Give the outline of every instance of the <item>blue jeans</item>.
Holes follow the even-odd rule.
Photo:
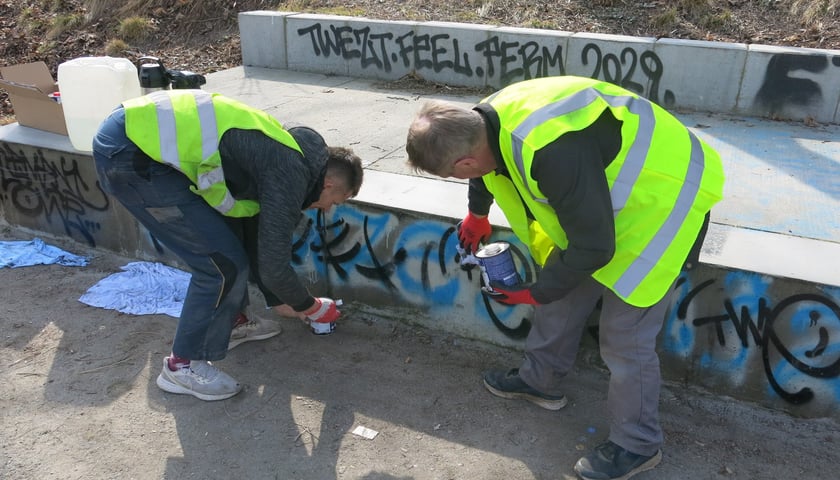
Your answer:
[[[103,189],[118,200],[152,235],[190,267],[192,275],[173,342],[172,351],[177,356],[193,360],[218,360],[225,357],[231,332],[236,316],[247,304],[247,283],[249,272],[248,256],[240,240],[227,224],[225,218],[190,190],[191,182],[187,177],[171,167],[152,160],[144,154],[126,137],[124,109],[118,108],[103,122],[93,141],[93,154],[97,173]]]

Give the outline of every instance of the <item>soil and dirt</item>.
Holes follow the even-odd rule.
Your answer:
[[[404,312],[378,311],[351,301],[343,307],[343,318],[334,334],[316,337],[297,319],[279,319],[285,331],[275,338],[236,346],[219,365],[245,385],[244,392],[226,401],[208,402],[163,392],[154,383],[178,322],[165,315],[129,315],[85,305],[77,300],[92,285],[134,259],[84,247],[68,239],[43,237],[46,242],[90,259],[86,267],[51,265],[0,269],[0,478],[7,480],[173,479],[324,480],[572,480],[574,461],[603,440],[609,425],[604,415],[607,375],[598,365],[593,340],[587,336],[577,370],[569,377],[569,406],[554,413],[520,400],[502,400],[487,393],[480,382],[483,369],[516,366],[521,353],[410,325]],[[671,383],[662,392],[662,422],[666,437],[663,464],[638,480],[740,480],[836,478],[838,423],[828,419],[801,419]],[[0,226],[0,240],[30,240],[32,233]],[[359,426],[379,432],[371,441],[351,433]]]
[[[423,480],[572,479],[574,460],[603,440],[606,373],[599,366],[592,339],[570,381],[570,406],[553,413],[520,401],[501,400],[486,393],[480,381],[483,368],[516,366],[522,353],[415,327],[396,315],[349,302],[339,329],[332,336],[314,336],[298,320],[282,319],[283,335],[237,347],[220,365],[246,385],[244,392],[227,401],[209,403],[160,391],[154,382],[175,331],[176,319],[161,315],[133,316],[87,306],[77,300],[92,285],[134,259],[84,247],[68,239],[43,237],[47,242],[91,259],[88,267],[39,266],[0,271],[0,479],[309,479]],[[792,19],[783,2],[761,1],[708,2],[733,13],[725,28],[701,27],[685,6],[669,26],[655,15],[670,6],[703,2],[644,2],[528,0],[443,1],[403,0],[266,2],[206,0],[202,2],[174,0],[107,2],[0,0],[0,54],[5,64],[44,60],[54,72],[60,62],[83,55],[102,55],[126,14],[153,18],[154,31],[149,38],[129,44],[123,55],[133,59],[149,54],[164,59],[168,67],[206,73],[239,65],[240,54],[235,12],[281,7],[286,10],[359,15],[388,19],[449,20],[560,28],[570,30],[832,48],[840,47],[837,19],[813,27]],[[834,478],[839,459],[837,421],[800,419],[671,383],[662,394],[662,422],[667,437],[663,464],[653,472],[636,478],[678,480],[800,478]],[[49,22],[68,12],[85,12],[86,21],[51,38]],[[0,240],[29,240],[33,232],[0,226]],[[380,432],[372,441],[351,434],[358,425]],[[5,121],[14,121],[5,93],[0,98]]]
[[[133,0],[118,2],[102,0],[0,0],[0,56],[4,65],[38,61],[45,61],[55,76],[59,63],[79,56],[96,55],[124,56],[134,61],[146,55],[160,57],[167,67],[204,74],[236,66],[242,62],[236,13],[251,10],[277,10],[350,15],[389,20],[452,21],[554,29],[577,32],[588,32],[833,49],[840,49],[840,3],[836,0],[654,0],[643,2],[620,0],[364,0],[350,1],[328,0],[241,0],[237,1]],[[0,90],[0,125],[14,121],[13,110],[5,91]],[[140,23],[127,21],[138,18],[145,20]]]

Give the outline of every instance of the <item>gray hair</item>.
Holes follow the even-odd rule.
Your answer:
[[[406,149],[408,156],[407,164],[416,171],[422,171],[442,177],[450,177],[455,161],[468,155],[481,140],[484,134],[483,120],[480,114],[473,110],[461,107],[455,104],[438,100],[432,100],[425,103],[415,117],[411,125],[407,136]]]

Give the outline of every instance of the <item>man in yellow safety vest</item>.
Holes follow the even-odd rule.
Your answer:
[[[410,126],[406,145],[409,166],[438,176],[469,179],[468,212],[458,228],[461,247],[474,253],[492,232],[487,216],[493,200],[500,206],[517,238],[525,244],[541,269],[534,284],[485,285],[482,292],[505,304],[534,304],[533,322],[525,344],[524,358],[519,368],[485,372],[484,383],[489,392],[504,398],[522,398],[553,411],[566,406],[563,380],[573,366],[586,320],[601,299],[599,338],[601,355],[611,372],[608,397],[610,432],[607,440],[577,462],[574,471],[583,479],[625,479],[659,464],[663,439],[658,410],[661,379],[655,339],[663,323],[675,280],[683,268],[697,260],[712,206],[722,198],[724,175],[719,155],[664,109],[638,95],[610,83],[570,75],[521,81],[498,91],[470,109],[442,101],[427,101]]]
[[[102,188],[117,199],[155,238],[191,268],[191,279],[177,327],[170,355],[164,358],[157,385],[166,392],[192,395],[203,400],[222,400],[237,394],[242,386],[211,363],[224,358],[228,350],[246,341],[267,339],[281,332],[278,324],[262,318],[259,309],[249,310],[251,318],[243,313],[248,306],[248,279],[254,275],[269,304],[277,313],[331,324],[341,315],[331,298],[311,296],[291,266],[293,233],[304,209],[328,209],[358,194],[364,176],[360,159],[347,148],[328,147],[318,133],[306,127],[285,128],[269,114],[220,95],[197,90],[166,90],[125,101],[101,125],[93,141],[93,156]],[[257,226],[253,247],[247,248],[244,223]]]

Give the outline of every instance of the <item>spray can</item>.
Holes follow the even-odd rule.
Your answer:
[[[310,328],[313,334],[320,335],[326,335],[330,334],[335,330],[335,326],[336,322],[318,322],[310,320],[309,322]],[[339,307],[343,305],[343,302],[340,298],[335,301],[336,306]]]
[[[486,286],[489,287],[491,282],[495,282],[507,286],[514,286],[520,283],[521,279],[516,269],[508,242],[495,242],[485,246],[477,252],[475,256],[479,263],[484,281]]]

